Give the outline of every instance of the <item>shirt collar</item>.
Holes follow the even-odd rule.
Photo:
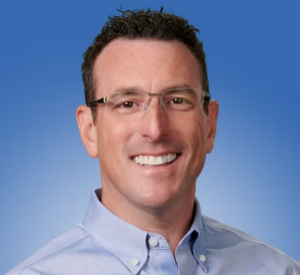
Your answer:
[[[101,188],[93,192],[93,193],[85,221],[84,226],[87,230],[102,246],[120,259],[133,274],[137,274],[147,260],[148,254],[147,246],[145,245],[146,241],[147,232],[144,231],[126,222],[111,212],[100,202],[99,198],[101,198]],[[132,262],[134,260],[138,260],[138,264],[133,266]]]
[[[120,218],[108,210],[100,201],[102,189],[97,189],[92,195],[87,214],[84,222],[84,226],[89,233],[107,250],[119,258],[133,274],[137,274],[141,269],[147,260],[148,256],[148,250],[146,240],[149,233],[136,227]],[[200,255],[204,255],[205,246],[204,245],[203,226],[202,222],[200,205],[196,198],[195,209],[195,217],[191,227],[179,244],[179,245],[188,237],[192,234],[196,235],[193,241],[193,255],[201,266],[204,271],[208,271],[207,263],[200,260]],[[138,265],[134,265],[132,261],[138,260]]]
[[[193,254],[195,258],[205,272],[208,272],[208,267],[207,262],[205,259],[203,262],[203,259],[206,254],[205,237],[205,232],[203,229],[203,224],[201,210],[200,204],[196,197],[195,202],[195,211],[194,220],[190,229],[185,236],[194,232],[196,232],[196,238],[193,245]]]

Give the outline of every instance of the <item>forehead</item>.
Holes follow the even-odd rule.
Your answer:
[[[182,43],[178,41],[163,41],[140,39],[127,39],[121,38],[113,41],[108,44],[99,55],[96,60],[93,70],[93,77],[97,97],[119,89],[121,87],[137,87],[146,91],[151,92],[165,89],[169,87],[180,86],[188,86],[201,87],[201,80],[199,64],[197,60],[189,49]]]

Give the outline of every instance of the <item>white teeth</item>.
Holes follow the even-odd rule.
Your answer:
[[[172,156],[169,154],[167,157],[167,162],[171,162],[172,160]]]
[[[155,165],[156,163],[156,158],[154,156],[150,156],[149,161],[150,166],[151,165]]]
[[[158,157],[152,156],[144,156],[140,155],[133,158],[133,160],[137,163],[141,165],[146,165],[151,166],[158,165],[167,164],[173,161],[177,158],[177,155],[175,154],[166,154],[168,155],[156,156]]]
[[[158,156],[156,159],[156,165],[159,165],[164,163],[163,158],[162,156]]]
[[[144,164],[144,160],[143,156],[139,156],[141,157],[138,157],[139,162],[142,164]]]
[[[148,164],[148,157],[146,156],[142,157],[144,156],[141,156],[139,157],[143,159],[143,164]]]

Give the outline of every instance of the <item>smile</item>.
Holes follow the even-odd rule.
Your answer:
[[[176,154],[165,154],[167,155],[155,156],[144,156],[142,155],[136,156],[133,158],[134,162],[135,162],[140,165],[152,166],[161,165],[166,165],[171,163],[176,159],[178,155]]]

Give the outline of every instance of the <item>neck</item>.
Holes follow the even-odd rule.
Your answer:
[[[103,186],[101,201],[103,205],[116,215],[127,222],[145,231],[159,234],[166,238],[168,242],[173,255],[175,255],[175,251],[180,241],[189,229],[193,221],[193,217],[195,198],[195,188],[188,194],[179,198],[175,198],[170,202],[162,206],[156,207],[138,205],[129,201],[122,196],[111,195]]]

